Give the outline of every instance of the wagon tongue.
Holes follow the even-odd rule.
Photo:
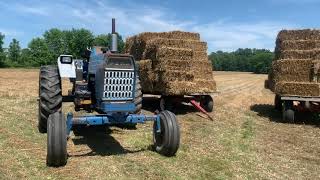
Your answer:
[[[194,100],[190,100],[190,103],[197,109],[201,112],[205,114],[207,117],[208,118],[213,121],[213,117],[204,109],[201,107],[199,103]]]

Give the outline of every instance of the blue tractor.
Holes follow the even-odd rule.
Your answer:
[[[119,125],[132,127],[139,123],[144,123],[147,121],[154,121],[153,128],[153,146],[155,151],[165,156],[174,156],[179,148],[180,138],[180,132],[178,123],[174,114],[169,111],[162,111],[153,115],[149,115],[141,114],[142,102],[142,96],[139,78],[138,69],[134,59],[131,55],[117,53],[117,35],[115,32],[115,20],[112,18],[112,47],[110,51],[107,48],[95,47],[86,50],[84,54],[84,60],[73,59],[71,55],[61,55],[57,61],[58,66],[44,66],[40,68],[39,83],[39,109],[38,128],[41,133],[47,133],[47,165],[55,167],[64,166],[67,162],[67,140],[71,131],[77,130],[80,126]],[[62,104],[67,98],[62,96],[61,78],[69,78],[73,84],[73,88],[69,93],[69,97],[74,103],[75,111],[85,110],[89,112],[95,111],[99,114],[92,115],[74,116],[70,111],[65,117],[62,111]]]

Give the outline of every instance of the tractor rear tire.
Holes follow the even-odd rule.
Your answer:
[[[67,135],[66,122],[64,118],[63,113],[60,111],[49,115],[47,126],[47,131],[48,129],[47,136],[47,166],[54,167],[64,166],[67,162]]]
[[[214,101],[213,103],[213,98],[209,95],[205,95],[201,97],[200,104],[201,107],[208,112],[212,112],[213,111]]]
[[[175,155],[179,147],[180,141],[180,132],[178,122],[177,122],[175,114],[169,111],[165,110],[165,111],[160,112],[160,125],[161,133],[157,132],[157,121],[154,122],[153,129],[153,137],[154,147],[155,151],[162,155],[170,157]]]
[[[140,79],[139,81],[139,76],[137,76],[136,81],[135,88],[136,86],[135,95],[134,103],[135,105],[135,110],[134,114],[139,114],[141,113],[142,105],[142,100],[143,96],[141,88]]]
[[[139,78],[139,76],[136,77],[135,92],[135,97],[134,101],[135,107],[135,112],[134,110],[133,114],[141,114],[142,104],[142,97],[143,97],[142,93],[141,86]],[[127,129],[131,130],[135,130],[136,129],[136,125],[138,125],[135,123],[129,123],[125,124],[119,124],[118,127]]]
[[[38,125],[38,129],[40,133],[46,133],[47,131],[47,122],[49,115],[61,110],[62,104],[62,103],[61,80],[58,68],[55,66],[44,66],[40,68],[39,83],[39,104]]]

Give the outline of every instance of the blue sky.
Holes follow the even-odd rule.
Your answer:
[[[207,41],[209,51],[223,50],[230,51],[240,48],[264,48],[272,50],[274,49],[275,38],[279,30],[284,29],[315,28],[319,27],[320,12],[319,14],[320,0],[225,0],[221,1],[207,0],[199,1],[175,0],[164,0],[160,1],[142,0],[131,1],[127,0],[94,0],[90,1],[74,0],[68,0],[42,1],[34,0],[16,1],[0,0],[0,14],[1,20],[0,27],[0,31],[6,35],[5,44],[6,47],[13,38],[19,39],[22,47],[27,47],[29,41],[34,37],[40,37],[45,30],[55,27],[62,29],[79,28],[85,28],[97,34],[110,32],[111,26],[111,17],[117,18],[117,31],[125,37],[145,31],[158,31],[181,30],[199,32],[203,41]]]

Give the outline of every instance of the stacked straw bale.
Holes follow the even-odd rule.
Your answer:
[[[180,95],[201,94],[216,92],[216,84],[213,78],[212,69],[212,65],[207,56],[207,44],[200,41],[200,35],[196,33],[176,31],[171,32],[153,33],[149,32],[143,33],[127,38],[126,42],[125,51],[133,55],[136,60],[139,67],[142,90],[145,93],[168,95]]]
[[[275,54],[275,59],[272,64],[271,70],[268,77],[268,81],[266,82],[266,86],[277,94],[283,95],[304,96],[320,96],[320,30],[313,30],[307,29],[305,30],[284,30],[280,31],[277,37],[276,43]]]

